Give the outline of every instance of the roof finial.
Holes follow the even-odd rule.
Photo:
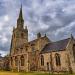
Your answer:
[[[47,36],[45,32],[45,38]]]
[[[41,32],[37,33],[37,38],[40,38],[41,37],[41,33],[39,33]]]
[[[21,3],[21,10],[22,8],[22,1]]]
[[[71,34],[71,38],[73,38],[72,32]]]

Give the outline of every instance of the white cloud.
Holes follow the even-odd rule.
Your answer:
[[[5,33],[4,35],[0,35],[0,40],[3,45],[8,42],[8,40],[6,36],[5,37]]]
[[[9,21],[9,16],[7,15],[4,16],[4,21],[7,22]]]
[[[2,55],[3,57],[9,53],[8,51],[4,51],[0,50],[1,57]]]
[[[41,22],[39,22],[39,25],[40,29],[45,30],[49,28],[49,25],[47,25]]]
[[[8,42],[8,39],[4,36],[3,35],[2,42],[4,44]]]
[[[63,35],[66,31],[68,34],[71,34],[71,30],[75,25],[75,21],[72,22],[68,25],[59,29],[56,30],[55,36],[59,36],[59,32],[60,34],[62,31]]]
[[[2,27],[3,25],[2,21],[1,23],[0,21],[0,31],[4,28]]]
[[[74,14],[75,12],[75,3],[74,5],[70,5],[64,8],[63,10],[67,15],[70,14]]]
[[[63,34],[64,36],[66,32],[66,34],[68,34],[73,31],[74,33],[74,30],[72,30],[75,26],[75,24],[73,14],[75,17],[75,0],[22,0],[24,4],[23,6],[23,10],[25,21],[25,25],[27,24],[29,31],[29,39],[31,40],[36,37],[35,33],[36,35],[38,31],[44,33],[49,33],[48,37],[49,35],[49,39],[51,36],[54,37],[53,39],[52,37],[53,41],[55,38],[57,39],[63,38],[59,36]],[[14,0],[16,1],[10,0],[2,0],[3,3],[2,4],[3,7],[2,10],[5,10],[4,15],[2,12],[2,16],[0,13],[1,17],[0,15],[0,38],[1,38],[0,40],[2,45],[3,45],[9,41],[7,40],[11,40],[11,37],[10,37],[11,35],[13,26],[16,26],[16,22],[18,17],[20,5],[20,0]],[[45,18],[46,14],[48,16],[50,16]],[[26,3],[27,1],[27,5]],[[48,22],[47,20],[48,18]],[[8,36],[9,38],[7,38]],[[57,36],[58,38],[56,38]],[[43,19],[40,19],[41,18]]]

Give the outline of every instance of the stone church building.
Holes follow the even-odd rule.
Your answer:
[[[15,28],[13,28],[13,32],[11,41],[10,56],[10,66],[11,70],[24,71],[28,72],[31,71],[43,71],[58,72],[75,72],[75,40],[73,36],[72,37],[72,34],[70,38],[68,38],[54,42],[51,41],[46,35],[46,34],[43,36],[42,37],[40,32],[38,33],[37,34],[37,38],[31,41],[28,41],[28,30],[26,25],[24,29],[24,21],[22,13],[22,7],[21,5],[19,16],[17,20],[17,27]]]

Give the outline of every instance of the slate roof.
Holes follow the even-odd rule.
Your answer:
[[[70,38],[68,38],[63,40],[62,40],[50,43],[46,44],[44,48],[42,49],[41,53],[47,53],[53,51],[61,51],[65,49],[68,43]]]

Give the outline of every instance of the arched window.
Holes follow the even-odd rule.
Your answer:
[[[19,58],[15,57],[15,66],[18,66],[18,59]]]
[[[45,56],[41,55],[41,66],[44,66],[44,57]]]
[[[56,62],[56,66],[60,66],[61,65],[60,56],[57,52],[55,55]]]
[[[21,59],[21,66],[24,66],[24,56],[21,56],[20,61]]]

